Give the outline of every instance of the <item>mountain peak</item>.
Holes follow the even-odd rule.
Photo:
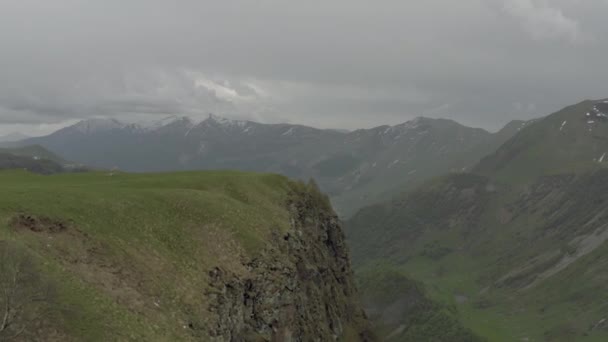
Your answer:
[[[394,126],[394,127],[409,128],[416,128],[420,125],[428,122],[433,119],[430,119],[425,117],[419,116],[413,119],[400,124]]]
[[[111,118],[93,118],[91,119],[83,120],[70,127],[80,132],[87,134],[92,133],[108,131],[124,128],[126,125],[118,120]]]
[[[396,125],[390,126],[380,126],[383,128],[385,133],[394,132],[399,132],[401,133],[422,128],[423,127],[428,127],[431,125],[442,122],[455,122],[451,120],[443,119],[436,119],[420,116],[419,116],[407,121]]]
[[[145,131],[155,131],[164,127],[176,124],[182,124],[189,128],[195,125],[192,119],[186,116],[171,115],[158,120],[150,121],[140,122],[136,124],[137,127],[142,129]]]
[[[250,122],[247,121],[230,119],[210,113],[207,119],[202,122],[202,124],[211,124],[220,126],[225,127],[239,127],[241,128],[245,126]]]

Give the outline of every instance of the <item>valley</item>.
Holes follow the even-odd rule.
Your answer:
[[[604,288],[608,229],[606,211],[608,172],[601,157],[608,146],[604,138],[608,132],[600,111],[605,102],[585,101],[532,123],[473,168],[473,172],[449,175],[428,182],[415,190],[387,202],[363,209],[345,224],[356,269],[372,267],[377,263],[387,263],[409,277],[423,282],[436,299],[455,306],[464,324],[481,336],[493,341],[604,341],[608,335],[605,318],[608,314]],[[595,120],[588,118],[595,108]]]

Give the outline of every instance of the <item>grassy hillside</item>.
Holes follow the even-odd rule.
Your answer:
[[[425,284],[433,298],[456,308],[459,319],[476,333],[492,341],[513,341],[525,339],[529,341],[602,341],[608,338],[608,327],[604,318],[608,316],[607,298],[604,291],[608,258],[605,209],[608,171],[601,170],[590,174],[553,176],[540,179],[525,190],[509,188],[482,177],[470,175],[457,175],[439,180],[388,206],[377,206],[362,211],[347,225],[357,268],[363,269],[380,261],[391,264],[404,274]]]
[[[495,152],[485,158],[475,167],[474,172],[492,177],[508,183],[532,181],[538,176],[588,170],[595,165],[608,162],[608,108],[608,104],[604,101],[584,101],[529,124],[516,135],[510,139]]]
[[[454,305],[447,305],[431,297],[427,292],[423,284],[411,279],[400,269],[388,263],[379,262],[366,265],[358,270],[357,276],[364,307],[370,319],[376,324],[375,328],[377,333],[385,341],[416,342],[420,341],[439,342],[445,341],[458,342],[475,342],[484,340],[473,333],[470,329],[464,328],[459,320],[457,310]]]
[[[26,145],[28,146],[23,146],[7,148],[0,148],[0,153],[5,154],[12,154],[18,156],[25,157],[29,157],[38,160],[43,159],[51,161],[60,164],[66,164],[67,162],[62,158],[39,145]]]
[[[40,284],[33,290],[49,289],[40,301],[33,301],[28,293],[18,297],[27,305],[14,318],[13,331],[6,330],[2,338],[25,326],[24,336],[31,339],[94,341],[123,340],[152,341],[203,340],[214,334],[238,333],[238,328],[221,320],[238,322],[238,312],[223,311],[232,289],[237,289],[241,281],[250,281],[250,291],[255,291],[257,266],[248,266],[249,259],[262,261],[273,255],[272,246],[281,247],[270,237],[286,235],[295,227],[288,203],[293,203],[295,195],[302,196],[308,192],[305,187],[280,176],[230,172],[218,172],[138,175],[132,174],[87,173],[40,176],[22,171],[0,171],[0,246],[16,259],[5,268],[29,270],[41,276],[36,281],[24,279],[23,284]],[[341,308],[335,308],[345,330],[350,327],[348,319],[339,315]],[[212,330],[209,326],[236,329],[231,332]],[[270,270],[265,279],[281,278]],[[318,255],[320,262],[333,263]],[[289,270],[290,264],[285,264],[280,269]],[[293,291],[303,284],[294,283]],[[320,213],[325,210],[322,206],[315,209]],[[307,264],[313,271],[317,265]],[[343,288],[343,292],[348,294],[351,289]],[[282,301],[291,298],[282,294]]]
[[[605,291],[605,282],[608,277],[608,213],[604,205],[608,202],[607,144],[608,126],[604,114],[608,109],[605,101],[585,101],[527,125],[493,154],[482,160],[474,170],[477,174],[453,174],[430,181],[413,191],[388,202],[363,209],[347,223],[347,232],[352,248],[355,267],[364,269],[380,262],[387,263],[409,277],[424,284],[430,297],[454,308],[460,321],[477,334],[491,341],[604,341],[608,339],[608,298]]]
[[[82,172],[87,170],[85,166],[70,163],[53,153],[38,145],[31,145],[22,147],[0,148],[0,170],[21,169],[40,174],[46,175],[64,172]]]
[[[24,169],[39,174],[52,174],[64,171],[63,166],[51,160],[43,159],[35,159],[29,156],[23,156],[7,153],[0,152],[0,170]]]

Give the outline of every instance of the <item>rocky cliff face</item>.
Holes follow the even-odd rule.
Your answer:
[[[209,271],[209,318],[204,329],[214,341],[373,341],[364,313],[359,305],[348,253],[338,218],[315,190],[296,194],[290,202],[291,224],[289,231],[273,233],[271,246],[257,257],[242,261],[247,275],[238,275],[218,266]]]

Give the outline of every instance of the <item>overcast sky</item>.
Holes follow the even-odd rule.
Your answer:
[[[512,119],[538,117],[584,99],[608,97],[608,0],[298,0],[161,0],[0,0],[0,134],[18,131],[33,135],[44,134],[77,120],[92,117],[114,117],[125,120],[152,119],[173,114],[200,116],[211,112],[231,118],[243,118],[266,122],[293,122],[321,127],[354,128],[400,123],[417,116],[448,117],[472,126],[495,129]]]

